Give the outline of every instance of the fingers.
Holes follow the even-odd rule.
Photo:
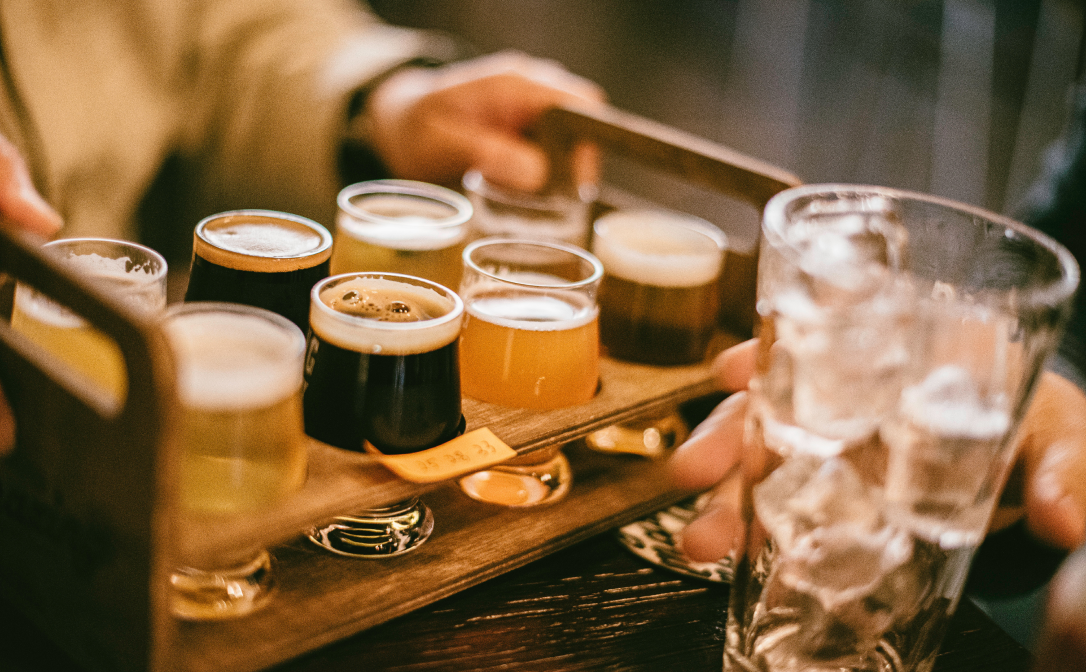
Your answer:
[[[604,99],[601,87],[568,71],[555,62],[532,58],[517,52],[504,52],[436,69],[410,69],[389,77],[370,95],[367,105],[374,124],[372,142],[388,166],[400,177],[450,184],[457,182],[467,169],[477,168],[489,182],[531,193],[546,185],[549,169],[547,156],[542,148],[528,139],[526,132],[544,110],[556,105],[576,102],[597,104]],[[579,178],[598,175],[598,160],[591,149],[575,152],[573,172]]]
[[[739,514],[740,470],[734,470],[729,478],[725,479],[714,491],[712,497],[702,510],[697,518],[686,526],[681,533],[678,541],[680,549],[692,560],[704,562],[713,562],[722,559],[740,547],[743,542],[743,525]]]
[[[746,393],[737,393],[727,398],[700,424],[692,431],[689,438],[673,453],[668,463],[669,474],[673,482],[680,487],[692,489],[705,489],[721,481],[738,462],[743,450],[743,424],[747,400]]]
[[[1025,482],[1025,508],[1029,528],[1040,539],[1061,548],[1074,548],[1086,541],[1086,396],[1071,382],[1054,373],[1045,372],[1022,424],[1019,460]]]
[[[754,373],[759,339],[751,339],[726,350],[716,357],[712,365],[712,375],[722,389],[726,391],[746,390]]]
[[[1069,672],[1082,669],[1082,661],[1086,659],[1086,547],[1073,555],[1065,562],[1050,585],[1045,623],[1038,647],[1034,670],[1046,672]]]
[[[7,222],[22,230],[44,239],[49,239],[55,236],[62,226],[62,219],[45,201],[35,188],[24,160],[12,143],[0,134],[0,213]]]

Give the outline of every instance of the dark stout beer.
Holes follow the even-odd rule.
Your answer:
[[[330,277],[313,288],[303,402],[306,432],[312,437],[343,449],[362,451],[365,440],[385,454],[403,454],[427,449],[454,438],[460,432],[461,406],[458,341],[464,306],[456,294],[440,285],[408,276],[374,273],[356,273]]]
[[[221,213],[202,220],[195,228],[193,258],[185,301],[220,301],[244,304],[264,308],[285,316],[305,332],[308,325],[309,293],[314,284],[328,275],[328,261],[331,254],[332,236],[324,227],[308,219],[280,212],[252,210]]]

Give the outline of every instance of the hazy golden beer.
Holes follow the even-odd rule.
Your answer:
[[[127,390],[127,376],[122,356],[116,343],[77,315],[27,286],[20,284],[16,289],[11,326],[81,374],[100,385],[118,400],[123,400]],[[46,244],[42,249],[53,255],[74,272],[94,283],[108,294],[137,310],[148,312],[162,311],[166,302],[166,262],[157,252],[135,243],[104,239],[65,239]]]
[[[308,322],[309,292],[314,284],[328,275],[328,261],[331,254],[332,236],[322,225],[305,218],[281,212],[260,210],[242,210],[216,214],[201,221],[194,230],[194,247],[186,301],[213,301],[238,303],[266,309],[287,317],[304,332]]]
[[[300,330],[283,316],[258,308],[231,303],[193,302],[176,306],[168,312],[164,325],[177,365],[177,386],[181,409],[176,426],[180,456],[180,500],[184,516],[205,518],[258,509],[277,503],[302,486],[306,476],[307,452],[302,420],[301,393],[305,340]],[[264,602],[274,583],[268,551],[260,550],[226,568],[181,567],[172,576],[174,614],[187,619],[219,619],[248,613]]]
[[[338,196],[338,212],[330,272],[335,275],[351,272],[384,272],[404,274],[431,280],[447,287],[457,287],[460,279],[461,259],[466,233],[466,223],[472,215],[471,205],[461,194],[435,185],[407,180],[376,180],[348,186]]]
[[[511,407],[549,409],[584,403],[594,397],[599,377],[598,309],[576,293],[553,292],[548,296],[527,295],[514,290],[500,290],[495,292],[475,295],[470,298],[462,337],[461,348],[464,393],[475,398]]]
[[[306,476],[306,453],[301,411],[303,336],[287,321],[267,311],[235,305],[195,302],[171,309],[166,326],[178,363],[178,386],[184,410],[179,423],[182,450],[181,501],[187,510],[205,513],[230,513],[272,504],[299,488]]]
[[[601,339],[608,354],[618,359],[643,363],[663,365],[695,363],[702,359],[714,332],[719,304],[719,279],[727,240],[716,227],[691,216],[664,210],[619,210],[603,216],[594,224],[593,251],[603,264],[605,271],[599,294]]]
[[[472,242],[464,251],[464,276],[460,289],[467,311],[461,339],[461,368],[464,394],[481,400],[510,407],[550,409],[584,403],[592,399],[598,386],[599,366],[598,311],[595,299],[604,267],[587,251],[567,244],[520,239],[492,238]],[[567,494],[572,482],[572,471],[558,444],[548,449],[526,454],[460,479],[460,488],[473,499],[501,505],[527,507],[555,501]]]

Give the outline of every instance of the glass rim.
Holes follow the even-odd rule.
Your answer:
[[[108,244],[131,248],[139,251],[151,259],[157,264],[157,268],[152,268],[150,273],[146,273],[143,277],[133,276],[137,283],[141,285],[147,285],[162,281],[168,274],[168,265],[164,256],[155,250],[145,245],[127,240],[98,237],[79,237],[77,238],[63,238],[50,241],[42,245],[42,249],[56,249],[64,247],[67,243],[99,243]],[[126,273],[126,281],[129,279]]]
[[[333,240],[332,236],[326,227],[309,218],[285,212],[263,209],[241,209],[216,213],[203,218],[196,225],[194,232],[195,237],[214,250],[220,258],[252,258],[274,260],[306,260],[317,257],[319,263],[330,256]],[[204,232],[209,225],[223,218],[248,217],[272,220],[285,220],[302,226],[317,234],[321,241],[318,246],[300,253],[269,256],[252,254],[223,247],[207,238]],[[304,268],[300,266],[296,268],[274,269],[284,271]],[[208,259],[214,263],[221,263],[213,259]]]
[[[783,232],[787,218],[787,209],[789,205],[805,197],[829,194],[882,196],[899,201],[916,201],[938,206],[975,217],[1007,228],[1044,248],[1056,259],[1060,275],[1056,278],[1025,292],[1032,300],[1032,304],[1059,305],[1073,296],[1078,287],[1080,279],[1080,267],[1073,255],[1066,247],[1047,234],[1016,220],[980,207],[943,197],[914,191],[874,185],[838,183],[823,183],[802,185],[784,190],[771,197],[764,208],[761,227],[762,235],[780,251],[788,250],[798,254],[794,245],[786,241]]]
[[[304,354],[306,343],[305,335],[297,325],[286,317],[267,309],[246,304],[218,301],[188,301],[173,304],[167,307],[160,318],[163,323],[181,315],[197,313],[227,313],[248,315],[261,318],[276,325],[289,332],[292,342],[292,350],[296,345],[298,351]]]
[[[462,254],[463,263],[473,271],[491,280],[519,287],[538,289],[575,290],[588,287],[599,282],[604,274],[603,265],[595,255],[577,246],[559,242],[520,238],[489,237],[474,241],[466,246]],[[470,256],[475,250],[496,245],[518,245],[539,247],[566,252],[589,264],[593,269],[591,274],[583,280],[544,285],[520,281],[494,274],[481,268]]]
[[[370,329],[394,332],[415,331],[436,328],[461,318],[466,307],[458,293],[439,283],[419,277],[405,274],[374,271],[359,271],[343,273],[326,277],[315,284],[310,292],[310,302],[311,310],[317,310],[324,316],[346,325],[363,326]],[[323,302],[320,297],[321,291],[329,286],[334,285],[352,278],[367,278],[384,279],[432,289],[452,300],[452,307],[443,315],[414,322],[389,322],[353,315],[348,315],[335,310]]]
[[[459,227],[467,223],[473,215],[473,207],[470,202],[464,195],[439,185],[413,180],[391,179],[379,179],[360,182],[347,186],[340,190],[337,196],[337,205],[340,211],[357,220],[400,225],[407,227],[423,229],[442,229]],[[352,199],[358,196],[371,194],[375,195],[384,194],[408,196],[439,202],[452,208],[455,212],[447,217],[406,221],[400,217],[390,217],[366,211],[355,204]]]
[[[462,185],[467,192],[476,194],[482,198],[504,205],[530,210],[547,211],[565,211],[572,205],[586,208],[595,195],[593,185],[580,185],[576,194],[559,192],[539,193],[517,191],[499,186],[485,178],[479,170],[467,170],[462,179]],[[588,196],[580,192],[590,192]]]

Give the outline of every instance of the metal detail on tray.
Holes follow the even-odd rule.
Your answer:
[[[617,533],[620,542],[633,553],[653,564],[688,577],[719,583],[730,583],[733,575],[732,562],[727,558],[718,562],[699,562],[689,559],[678,547],[678,538],[683,528],[697,516],[702,501],[702,497],[695,497],[678,503],[620,528]]]

